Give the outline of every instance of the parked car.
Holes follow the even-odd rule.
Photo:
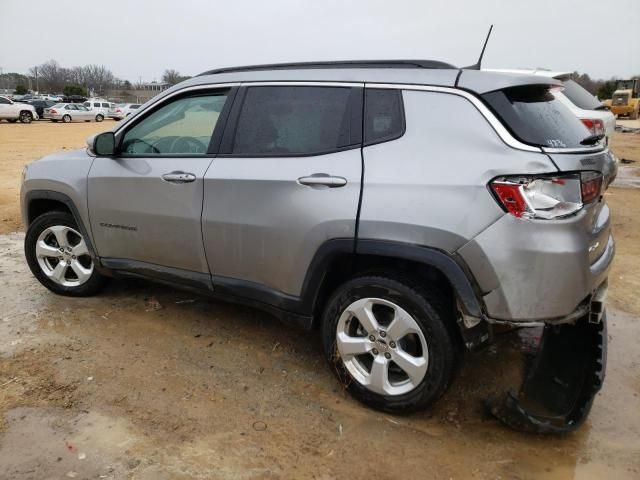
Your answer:
[[[538,360],[532,362],[519,396],[506,394],[491,403],[491,412],[511,427],[542,432],[572,431],[584,420],[603,381],[607,335],[604,299],[614,246],[604,192],[617,173],[615,158],[556,96],[560,81],[539,75],[527,76],[462,69],[436,61],[375,61],[275,65],[208,71],[160,94],[112,129],[88,140],[88,149],[55,154],[27,166],[21,190],[27,263],[37,280],[57,295],[83,296],[96,294],[109,276],[141,276],[265,309],[291,324],[320,332],[326,357],[342,386],[367,405],[389,412],[412,412],[433,404],[451,384],[462,352],[488,344],[495,325],[516,327],[545,325]]]
[[[544,77],[557,79],[562,82],[562,90],[554,92],[554,96],[574,113],[583,123],[593,135],[604,135],[606,144],[608,145],[616,125],[615,117],[603,103],[571,78],[572,72],[557,72],[539,69],[525,70],[504,70],[489,70],[491,71],[529,75],[539,75]]]
[[[54,101],[48,100],[32,100],[27,102],[34,107],[40,119],[44,119],[44,109],[49,108],[59,103]]]
[[[109,115],[109,111],[112,107],[111,103],[105,100],[101,99],[89,99],[83,103],[85,107],[93,112],[96,121],[101,122]]]
[[[118,121],[124,119],[141,106],[140,104],[132,104],[127,103],[123,104],[119,104],[115,105],[111,108],[109,110],[108,116],[113,119]]]
[[[94,112],[81,105],[72,103],[59,103],[49,108],[45,108],[43,117],[52,121],[55,122],[61,121],[65,123],[76,121],[83,121],[87,122],[95,120],[99,122],[103,119],[98,119]]]
[[[19,121],[22,123],[30,123],[34,120],[39,118],[35,108],[31,105],[23,103],[15,102],[4,96],[0,96],[0,120],[4,119],[12,123]]]

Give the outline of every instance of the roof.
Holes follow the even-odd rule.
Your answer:
[[[557,80],[544,76],[456,68],[452,65],[431,60],[388,60],[384,61],[353,61],[263,65],[210,70],[170,88],[162,92],[161,96],[168,95],[175,91],[186,87],[212,84],[266,82],[339,82],[405,84],[461,88],[479,94],[514,86],[527,85],[561,85]]]

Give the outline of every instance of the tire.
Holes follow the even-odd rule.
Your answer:
[[[29,124],[32,123],[33,119],[33,115],[31,112],[27,111],[21,111],[19,117],[21,123]]]
[[[81,297],[94,295],[103,287],[107,279],[97,271],[74,218],[69,212],[52,211],[37,217],[31,224],[28,229],[25,240],[25,254],[30,270],[41,284],[56,294],[67,296]],[[64,252],[59,251],[63,247]]]
[[[104,120],[104,116],[101,114],[97,114],[95,118],[96,122],[102,122]]]
[[[639,108],[633,111],[629,116],[629,117],[631,120],[635,120],[638,119],[640,111],[640,105]]]
[[[336,290],[327,303],[322,318],[322,339],[325,356],[342,384],[356,399],[373,408],[392,413],[409,413],[425,409],[442,395],[452,380],[457,364],[458,350],[451,331],[447,326],[446,308],[442,306],[435,295],[410,280],[390,278],[385,276],[363,276],[348,281]],[[364,315],[361,309],[356,317],[349,310],[358,310],[363,302],[368,304],[379,329],[365,328],[360,319]],[[350,346],[341,338],[355,339],[366,351],[358,356],[340,353]],[[374,367],[380,372],[386,369],[388,381],[384,391],[376,384],[373,373]],[[404,326],[412,325],[410,333],[397,335],[403,328],[397,329],[388,321],[392,319],[403,319]],[[416,365],[420,362],[420,368],[412,368],[413,378],[399,365],[410,365],[405,360],[408,354]],[[371,364],[367,376],[367,363]],[[387,367],[380,367],[385,361]]]
[[[68,114],[63,116],[62,120],[64,123],[68,123],[71,122],[72,118],[71,120],[70,114],[69,116]]]

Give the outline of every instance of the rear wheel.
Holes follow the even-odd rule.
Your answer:
[[[96,122],[102,122],[104,120],[104,116],[101,114],[97,114],[95,118]]]
[[[640,104],[639,104],[637,109],[636,109],[629,115],[630,119],[635,120],[639,118],[640,108]]]
[[[20,122],[23,123],[28,124],[32,122],[33,120],[33,116],[31,112],[27,111],[22,111],[19,116]]]
[[[71,118],[70,115],[66,114],[68,115],[64,115],[62,119],[64,123],[68,123],[71,122]]]
[[[69,213],[54,211],[42,215],[32,222],[28,229],[25,241],[25,255],[31,271],[41,284],[55,293],[68,296],[88,296],[97,293],[105,283],[105,277],[99,274],[95,268],[86,241],[81,234],[73,216]]]
[[[339,287],[327,304],[322,320],[322,335],[325,354],[342,384],[357,399],[374,408],[391,412],[410,412],[426,408],[441,396],[451,381],[455,370],[457,349],[447,325],[446,310],[439,303],[435,295],[409,280],[401,280],[380,276],[367,276],[354,279]]]

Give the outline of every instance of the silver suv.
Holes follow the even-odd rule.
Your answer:
[[[26,167],[20,196],[26,229],[25,254],[33,275],[47,288],[61,295],[80,296],[95,294],[109,277],[134,276],[152,279],[265,309],[292,325],[320,331],[327,359],[346,389],[365,404],[390,412],[408,412],[425,408],[441,396],[451,382],[462,352],[489,344],[495,325],[545,327],[537,359],[533,362],[519,391],[506,393],[488,403],[491,412],[512,427],[544,432],[573,430],[584,419],[603,380],[606,345],[604,306],[608,273],[614,254],[608,208],[601,195],[616,175],[616,159],[595,136],[553,96],[560,83],[554,79],[462,69],[436,61],[375,61],[269,65],[209,71],[165,91],[109,131],[89,139],[87,150],[50,155]]]

